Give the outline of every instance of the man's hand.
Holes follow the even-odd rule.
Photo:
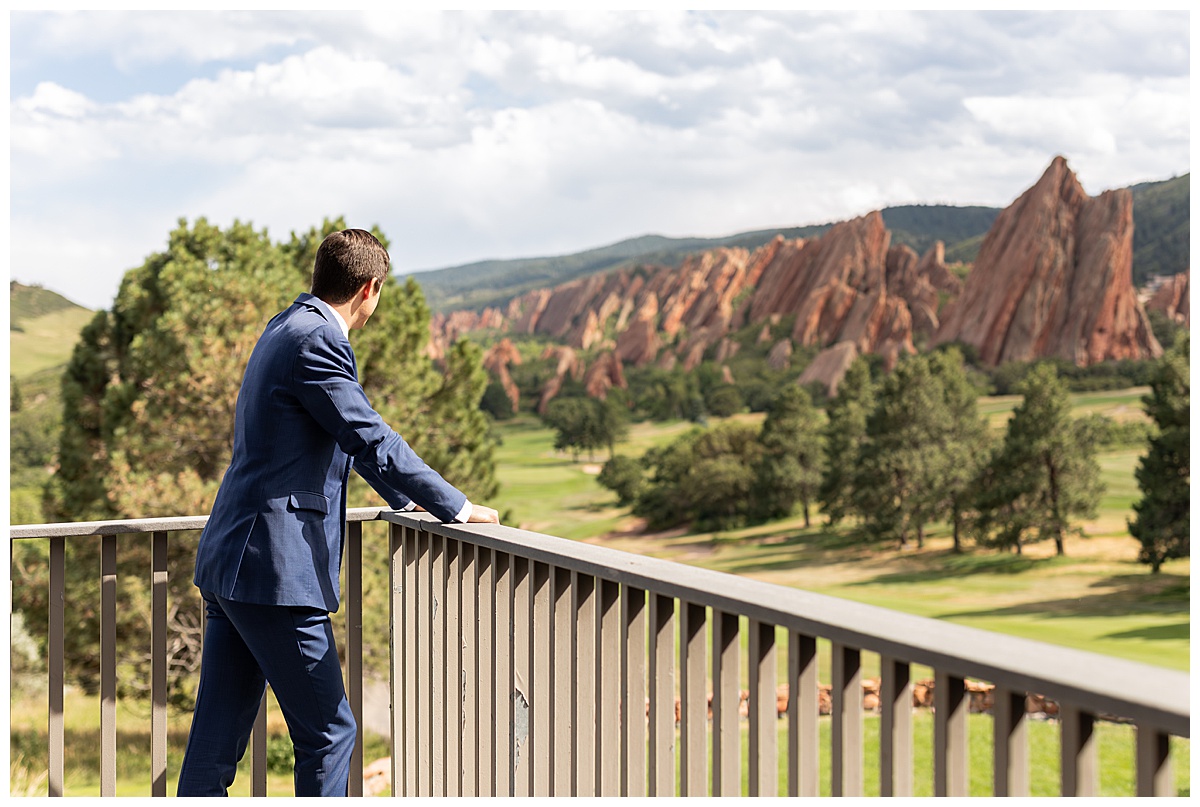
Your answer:
[[[470,515],[469,514],[468,523],[492,523],[499,524],[498,512],[494,509],[473,503]]]

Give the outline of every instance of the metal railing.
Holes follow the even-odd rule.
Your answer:
[[[395,795],[741,795],[742,751],[747,750],[748,795],[778,795],[778,695],[786,684],[786,794],[819,795],[818,639],[831,643],[831,793],[850,796],[863,794],[863,653],[879,654],[880,794],[913,794],[913,664],[931,667],[934,675],[933,788],[936,795],[967,795],[969,765],[967,748],[968,678],[993,684],[993,794],[1028,795],[1030,771],[1026,693],[1036,693],[1059,703],[1062,794],[1098,793],[1098,720],[1117,718],[1134,723],[1137,795],[1174,795],[1169,739],[1191,736],[1188,674],[1006,636],[730,575],[501,526],[440,524],[427,515],[364,508],[350,511],[346,547],[347,692],[361,731],[352,766],[350,794],[362,793],[362,521],[388,522],[391,565],[391,787]],[[50,540],[49,703],[49,793],[63,794],[63,621],[64,541],[69,537],[101,535],[101,794],[115,794],[115,671],[116,535],[138,533],[152,535],[152,795],[166,795],[166,544],[168,531],[198,530],[204,517],[11,527],[11,538]],[[253,794],[266,794],[265,706],[251,744]],[[740,683],[748,680],[748,749],[741,748]],[[786,680],[777,680],[777,656],[787,653]]]

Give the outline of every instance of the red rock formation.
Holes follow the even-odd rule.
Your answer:
[[[853,341],[845,341],[832,346],[819,353],[798,378],[798,383],[803,385],[817,381],[825,385],[830,396],[836,395],[838,387],[848,369],[859,354],[857,346]]]
[[[1063,158],[1057,156],[1038,182],[1001,213],[986,236],[960,298],[948,307],[933,343],[960,341],[978,347],[981,359],[991,365],[1056,356],[1083,366],[1111,359],[1154,357],[1162,353],[1132,287],[1132,194],[1126,189],[1111,191],[1089,198]]]
[[[549,346],[543,351],[542,359],[556,359],[556,368],[554,377],[550,378],[543,387],[537,410],[538,414],[544,414],[547,405],[560,391],[563,383],[568,375],[577,380],[582,376],[583,368],[574,350],[567,346]]]
[[[1177,323],[1190,328],[1190,304],[1189,300],[1190,270],[1185,272],[1175,275],[1164,281],[1145,304],[1146,310],[1158,310]]]
[[[767,358],[767,363],[770,368],[777,371],[781,371],[787,369],[790,365],[793,348],[791,340],[785,338],[776,343],[769,352]]]
[[[495,344],[485,352],[482,362],[484,368],[496,374],[512,405],[512,411],[517,414],[520,394],[518,388],[512,378],[508,368],[513,364],[519,365],[523,362],[518,351],[508,338],[506,338]]]
[[[613,352],[609,351],[601,355],[587,370],[584,375],[583,382],[589,396],[603,400],[607,397],[608,391],[614,386],[623,389],[627,388],[627,384],[620,361]]]

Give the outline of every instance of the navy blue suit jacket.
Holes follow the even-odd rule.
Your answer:
[[[467,498],[428,466],[371,406],[359,382],[354,352],[326,302],[304,293],[292,305],[269,321],[249,360],[237,401],[232,461],[224,477],[199,544],[194,581],[199,588],[233,601],[337,610],[348,475],[352,467],[378,491],[391,508],[404,509],[412,500],[443,521],[452,521],[464,507]]]

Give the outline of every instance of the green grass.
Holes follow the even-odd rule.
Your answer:
[[[94,316],[95,312],[82,308],[74,307],[56,311],[23,321],[21,331],[10,330],[10,373],[20,379],[42,370],[66,364],[70,357],[80,331]]]

